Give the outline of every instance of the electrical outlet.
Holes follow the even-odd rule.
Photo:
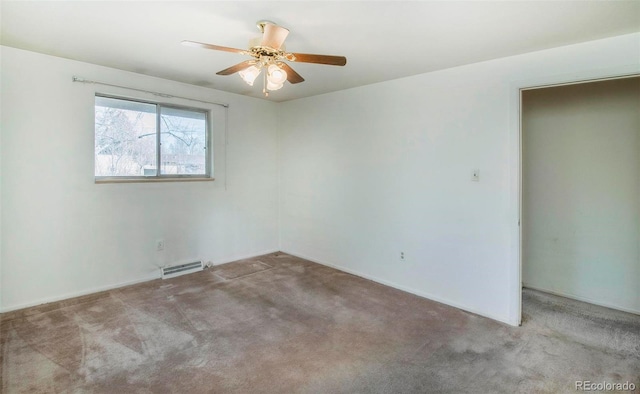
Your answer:
[[[157,252],[158,251],[163,251],[165,248],[165,241],[163,240],[158,240],[156,243]]]
[[[405,260],[405,256],[404,252],[400,252],[400,260],[403,261]]]

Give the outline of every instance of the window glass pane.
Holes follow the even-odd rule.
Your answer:
[[[161,174],[174,175],[206,175],[206,134],[207,130],[206,113],[182,108],[161,107]]]
[[[95,97],[95,176],[153,176],[157,174],[156,145],[156,105],[112,98]]]

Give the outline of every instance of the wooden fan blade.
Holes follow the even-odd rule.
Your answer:
[[[314,54],[292,53],[295,59],[288,59],[297,62],[312,63],[330,65],[340,66],[344,66],[347,61],[346,57],[342,56],[320,55]]]
[[[263,40],[262,38],[261,46],[269,47],[277,50],[281,47],[289,33],[289,30],[283,27],[274,24],[266,23],[264,26]]]
[[[230,75],[243,70],[255,64],[255,61],[250,60],[246,60],[248,61],[245,61],[220,71],[215,74],[219,75]]]
[[[279,66],[283,69],[284,69],[287,74],[287,80],[292,84],[301,83],[299,82],[304,82],[304,78],[301,76],[287,64],[285,63],[279,63],[278,66]]]
[[[208,49],[223,51],[235,53],[246,54],[247,52],[243,50],[239,49],[209,44],[191,41],[185,40],[181,42],[183,45],[193,47]]]

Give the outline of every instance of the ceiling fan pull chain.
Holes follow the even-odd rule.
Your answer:
[[[266,98],[267,96],[268,98],[268,91],[266,87],[267,87],[267,73],[265,69],[265,72],[263,74],[263,92]]]

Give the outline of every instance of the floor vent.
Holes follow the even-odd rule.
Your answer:
[[[162,279],[167,279],[203,270],[203,266],[202,261],[197,261],[199,262],[194,262],[165,267],[161,268],[161,273]]]

